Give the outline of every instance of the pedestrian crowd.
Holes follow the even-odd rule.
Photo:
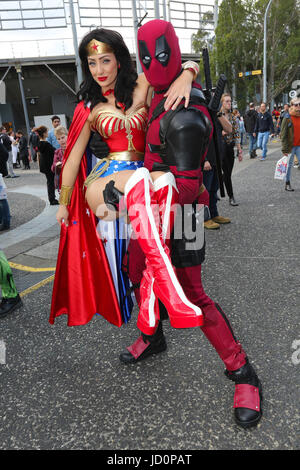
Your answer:
[[[21,129],[16,132],[7,130],[5,126],[0,126],[0,231],[9,230],[11,216],[7,196],[6,185],[4,179],[20,177],[13,171],[17,168],[25,170],[30,169],[30,161],[38,162],[41,173],[45,174],[49,201],[50,205],[57,205],[58,202],[55,196],[55,191],[59,189],[59,177],[62,164],[63,154],[66,147],[67,137],[67,130],[62,126],[58,116],[52,116],[53,129],[48,132],[48,128],[44,126],[32,127],[28,141]]]
[[[266,161],[270,138],[277,137],[281,139],[283,155],[288,157],[287,169],[285,179],[285,191],[294,191],[290,183],[292,167],[300,169],[300,98],[293,98],[289,104],[285,104],[283,108],[275,106],[272,112],[268,111],[266,103],[262,103],[257,107],[253,102],[249,103],[249,108],[243,116],[238,109],[232,109],[232,102],[230,94],[223,94],[221,101],[221,107],[218,116],[218,124],[217,129],[223,180],[229,200],[230,206],[239,206],[234,196],[231,176],[236,157],[241,162],[243,158],[242,149],[248,142],[249,158],[254,159],[258,157],[256,149],[262,149],[262,154],[258,159],[262,162]],[[204,225],[207,230],[215,230],[220,229],[220,225],[232,222],[229,218],[219,215],[217,204],[220,199],[218,194],[219,188],[214,146],[210,145],[203,166],[203,182],[209,193],[209,208]]]

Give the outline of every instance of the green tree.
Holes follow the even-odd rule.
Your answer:
[[[218,23],[212,48],[211,58],[212,70],[217,69],[219,73],[225,73],[228,79],[228,86],[231,91],[235,85],[238,105],[242,110],[245,106],[247,101],[255,99],[256,93],[260,93],[261,99],[263,92],[263,76],[259,75],[239,78],[238,73],[260,69],[263,70],[264,15],[269,0],[224,0],[220,5]],[[300,54],[300,0],[274,0],[268,15],[267,30],[267,76],[268,102],[281,95],[283,91],[288,91],[291,83],[297,76],[299,72]],[[196,41],[192,46],[196,52],[200,51]]]

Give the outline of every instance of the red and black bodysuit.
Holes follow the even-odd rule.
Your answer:
[[[171,23],[161,20],[153,20],[142,26],[138,32],[138,42],[140,62],[147,79],[154,88],[154,95],[149,112],[149,126],[147,132],[144,165],[150,171],[166,168],[174,174],[179,195],[179,202],[181,206],[198,201],[202,179],[201,164],[205,156],[209,140],[212,135],[212,123],[207,109],[204,103],[190,106],[188,110],[183,109],[176,114],[169,126],[166,122],[168,113],[162,112],[159,116],[152,120],[153,112],[164,98],[164,94],[174,80],[181,73],[181,54],[176,34]],[[194,304],[201,308],[204,316],[204,326],[200,328],[218,353],[226,367],[228,376],[238,384],[235,372],[243,370],[249,366],[246,355],[241,346],[234,336],[229,322],[220,306],[207,296],[203,288],[201,278],[201,264],[188,262],[181,265],[173,262],[178,279],[188,299]],[[162,343],[162,328],[160,323],[157,332],[157,339],[143,336],[144,344],[139,340],[127,349],[134,357],[134,361],[124,353],[124,362],[133,362],[151,354],[163,350]],[[236,406],[236,421],[254,421],[260,419],[261,411],[255,411],[254,403],[251,397],[252,387],[258,385],[258,379],[254,377],[252,370],[246,372],[247,378],[243,377],[242,383],[252,384],[242,393],[248,394],[246,419],[241,411],[240,405]],[[138,246],[133,244],[129,256],[135,260],[134,267],[130,274],[133,283],[138,283],[142,277],[144,266],[143,255],[139,250]],[[161,138],[164,134],[165,141],[161,150]],[[202,93],[199,89],[198,96]],[[169,129],[165,132],[166,125]]]

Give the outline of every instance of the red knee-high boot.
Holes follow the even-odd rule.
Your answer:
[[[142,249],[146,256],[150,272],[146,272],[141,284],[141,290],[145,284],[148,287],[149,282],[152,282],[153,291],[156,297],[160,299],[167,309],[169,314],[171,326],[178,328],[183,328],[194,327],[203,325],[203,316],[200,308],[192,304],[186,297],[180,284],[179,283],[170,259],[169,250],[163,240],[162,231],[159,215],[159,208],[154,194],[152,181],[148,170],[144,168],[140,168],[131,176],[125,187],[125,200],[129,216],[133,229]],[[155,332],[155,328],[149,326],[148,310],[144,311],[141,309],[139,315],[139,329],[146,334],[151,335]]]
[[[163,240],[167,247],[170,248],[170,237],[173,229],[176,209],[176,205],[178,202],[178,192],[174,176],[170,171],[162,175],[154,181],[153,186],[155,200],[158,205],[159,217]],[[155,295],[153,288],[154,284],[154,279],[151,266],[148,260],[146,262],[147,269],[144,273],[144,281],[141,285],[140,294],[140,302],[139,307],[144,316],[148,315],[149,319],[149,326],[156,329],[160,316],[158,300]],[[137,325],[140,326],[139,315]]]
[[[155,325],[155,333],[150,336],[143,334],[131,345],[127,347],[125,352],[121,353],[120,360],[125,363],[134,363],[165,350],[167,346],[165,338],[163,334],[162,324],[160,320],[160,310],[158,302],[153,290],[153,277],[148,276],[144,281],[143,289],[140,289],[136,296],[140,308],[145,312],[148,310],[149,326]],[[163,236],[166,245],[169,247],[170,237],[174,223],[176,205],[178,201],[178,192],[173,174],[168,172],[156,179],[153,185],[155,195],[159,208],[159,212]],[[130,241],[129,250],[129,257],[134,260],[134,264],[137,261],[140,266],[133,266],[130,278],[132,282],[136,282],[138,277],[138,271],[141,266],[139,262],[141,250],[140,246],[137,247],[138,241],[135,239]],[[147,273],[151,275],[151,269],[147,261]]]

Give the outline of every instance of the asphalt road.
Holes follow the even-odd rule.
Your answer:
[[[168,343],[167,351],[134,366],[127,366],[119,362],[119,353],[137,337],[135,310],[131,323],[118,329],[97,316],[86,326],[68,328],[64,317],[59,317],[53,327],[48,322],[52,285],[48,280],[54,271],[28,272],[13,268],[18,290],[23,293],[24,307],[0,322],[0,344],[5,351],[0,368],[0,449],[8,449],[157,450],[290,450],[299,448],[299,394],[300,340],[299,328],[300,292],[300,171],[293,169],[292,177],[293,193],[284,192],[284,183],[274,180],[275,163],[280,157],[278,144],[272,142],[268,159],[264,162],[249,159],[247,155],[241,164],[236,161],[233,180],[238,207],[229,206],[227,198],[219,203],[220,214],[231,218],[232,223],[216,231],[206,231],[206,260],[203,266],[203,280],[207,293],[220,304],[230,319],[236,336],[241,342],[262,381],[264,391],[263,416],[258,428],[243,430],[234,423],[232,410],[234,386],[223,374],[224,366],[199,329],[174,330],[165,322],[164,327]],[[0,234],[0,243],[10,261],[19,267],[51,268],[55,266],[58,238],[54,208],[47,206],[46,196],[41,196],[46,182],[36,169],[26,173],[19,170],[20,178],[7,181],[11,211],[16,244],[8,231]],[[47,219],[39,219],[39,229],[28,236],[28,223],[36,221],[47,210]],[[24,240],[19,237],[25,225]]]

